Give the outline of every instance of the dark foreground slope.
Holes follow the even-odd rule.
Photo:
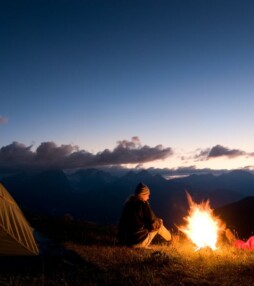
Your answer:
[[[37,219],[33,222],[40,231],[47,231],[47,236],[54,240],[56,247],[64,247],[65,251],[37,257],[1,257],[0,262],[0,285],[67,285],[73,286],[90,285],[196,285],[211,285],[215,286],[253,285],[254,263],[254,253],[234,249],[224,242],[220,243],[218,250],[214,252],[208,249],[196,252],[193,245],[181,235],[174,234],[174,243],[170,246],[165,246],[161,240],[157,239],[151,249],[136,249],[121,247],[116,244],[114,227],[107,227],[80,221],[50,219],[46,218]]]

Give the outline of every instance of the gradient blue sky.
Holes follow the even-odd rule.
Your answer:
[[[123,1],[89,0],[21,1],[1,0],[0,5],[0,94],[1,98],[0,113],[0,162],[4,163],[3,150],[9,146],[23,148],[34,152],[44,142],[51,142],[58,151],[63,146],[78,146],[79,151],[84,151],[95,155],[107,149],[113,153],[120,145],[126,153],[141,150],[148,152],[168,150],[168,154],[159,155],[146,160],[139,158],[144,167],[233,169],[238,168],[253,168],[254,143],[253,122],[254,94],[254,2],[243,0],[166,0]],[[132,166],[139,164],[138,160],[130,162]],[[75,151],[69,149],[67,155]]]

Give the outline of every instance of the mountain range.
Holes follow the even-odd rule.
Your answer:
[[[211,206],[215,211],[231,228],[236,229],[241,234],[247,235],[252,233],[254,229],[254,223],[250,222],[254,214],[254,175],[246,171],[235,170],[218,176],[209,174],[199,175],[191,175],[187,177],[167,180],[160,175],[153,175],[145,170],[138,172],[131,171],[123,176],[117,177],[103,171],[95,169],[83,169],[71,173],[60,170],[50,170],[39,172],[24,171],[19,173],[2,176],[1,181],[20,206],[23,211],[56,216],[62,216],[68,214],[75,218],[91,221],[98,223],[117,224],[124,202],[134,191],[138,182],[144,182],[151,190],[150,203],[157,216],[161,217],[169,228],[174,228],[183,223],[183,219],[188,213],[189,208],[186,196],[186,191],[190,194],[195,202],[199,203],[209,199]],[[240,222],[245,219],[245,223]]]

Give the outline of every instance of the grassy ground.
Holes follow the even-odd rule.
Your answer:
[[[254,285],[254,253],[236,250],[226,245],[214,252],[208,249],[195,252],[192,244],[185,240],[181,240],[176,244],[168,247],[160,244],[153,245],[150,249],[135,249],[113,246],[98,246],[94,245],[86,246],[82,246],[71,243],[66,243],[67,247],[77,252],[85,260],[96,266],[98,270],[95,274],[95,276],[91,275],[91,284],[96,285],[194,285]],[[121,280],[121,284],[117,283]]]
[[[167,247],[160,239],[156,240],[150,249],[136,249],[117,246],[115,238],[115,228],[95,225],[96,224],[61,220],[37,221],[37,227],[60,244],[65,246],[68,251],[63,252],[59,255],[19,258],[3,257],[0,261],[0,285],[69,285],[73,286],[90,285],[203,285],[254,285],[254,252],[237,250],[222,241],[216,251],[205,249],[196,252],[193,245],[188,240],[175,234],[173,244]]]

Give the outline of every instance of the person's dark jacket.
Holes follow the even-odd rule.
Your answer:
[[[146,239],[150,231],[157,230],[161,225],[161,221],[156,217],[154,213],[150,207],[148,202],[139,200],[137,196],[132,195],[127,201],[124,206],[123,212],[118,225],[118,239],[120,244],[125,245],[134,245],[139,243]]]

